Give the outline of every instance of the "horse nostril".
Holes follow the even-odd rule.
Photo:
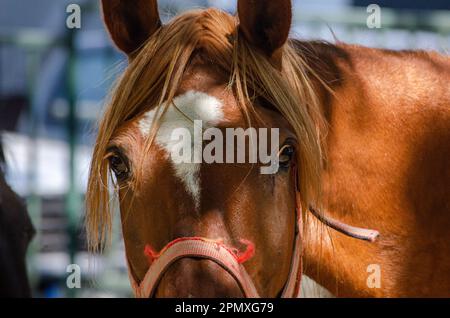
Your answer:
[[[187,258],[183,258],[172,264],[163,276],[157,288],[155,295],[158,298],[240,298],[244,296],[238,284],[232,276],[224,269],[213,261],[204,259]]]

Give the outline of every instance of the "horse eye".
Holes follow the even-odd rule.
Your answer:
[[[294,146],[286,144],[287,145],[284,145],[280,151],[279,158],[279,163],[281,167],[285,168],[289,167],[289,165],[292,159],[295,152],[295,150]]]
[[[129,176],[129,168],[125,160],[120,155],[116,154],[115,154],[108,158],[110,167],[111,169],[114,173],[117,178],[117,179],[122,180]]]

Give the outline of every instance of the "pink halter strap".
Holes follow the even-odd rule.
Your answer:
[[[145,298],[152,297],[159,282],[163,275],[169,267],[172,264],[179,259],[187,257],[193,257],[207,259],[214,261],[232,275],[238,284],[241,290],[246,297],[258,297],[257,291],[244,267],[238,261],[235,254],[228,248],[221,243],[206,239],[200,238],[190,238],[186,237],[174,241],[168,244],[154,260],[151,264],[142,282],[138,285],[132,281],[133,288],[136,296]]]
[[[135,296],[139,298],[146,298],[153,297],[159,282],[166,271],[174,262],[182,258],[192,257],[208,259],[218,264],[232,276],[238,284],[244,296],[248,298],[259,298],[258,292],[244,266],[242,265],[246,259],[241,257],[246,253],[239,255],[221,242],[197,237],[185,237],[173,241],[168,244],[156,256],[153,251],[146,250],[153,261],[140,284],[137,283],[129,271],[129,276]],[[295,238],[294,256],[288,280],[281,297],[298,297],[300,289],[301,267],[301,261],[300,234],[298,231]],[[247,251],[252,247],[247,245]]]

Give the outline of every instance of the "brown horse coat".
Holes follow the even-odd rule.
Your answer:
[[[309,57],[309,64],[334,89],[335,95],[331,96],[319,83],[324,115],[329,126],[327,141],[327,157],[324,174],[325,204],[329,214],[345,222],[378,229],[381,235],[377,243],[371,244],[351,239],[333,231],[325,233],[318,250],[319,240],[313,236],[306,239],[306,272],[338,296],[450,296],[450,69],[450,58],[435,53],[418,51],[391,51],[340,44],[297,42],[297,49]],[[381,288],[367,288],[368,270],[370,264],[380,265],[381,275]],[[310,231],[309,235],[316,236],[318,232]]]
[[[260,115],[268,127],[281,127],[281,141],[295,140],[299,172],[297,179],[304,206],[314,200],[314,193],[308,185],[322,184],[322,207],[327,214],[348,224],[379,230],[380,238],[374,243],[357,241],[324,227],[311,217],[305,218],[304,249],[304,272],[337,296],[450,296],[450,207],[449,203],[450,177],[450,59],[435,53],[419,52],[396,52],[341,44],[291,41],[286,45],[291,19],[290,0],[270,1],[239,0],[239,19],[213,9],[188,12],[161,28],[155,0],[140,0],[131,5],[122,0],[103,0],[105,22],[116,45],[128,55],[130,64],[118,86],[100,127],[92,165],[88,190],[88,227],[92,245],[101,245],[110,228],[108,181],[108,169],[113,166],[118,182],[124,237],[132,275],[139,282],[148,270],[148,263],[143,254],[144,246],[149,243],[158,250],[174,239],[190,236],[222,238],[231,246],[241,238],[248,238],[256,244],[256,255],[245,265],[261,296],[276,297],[285,284],[291,258],[294,227],[294,178],[290,178],[291,168],[270,177],[250,173],[245,165],[202,165],[196,178],[200,195],[195,200],[176,175],[176,168],[161,147],[147,144],[138,127],[143,113],[149,113],[164,100],[171,100],[193,89],[223,103],[224,117],[218,128],[243,126],[245,105],[252,104],[254,114]],[[185,258],[171,266],[159,284],[157,296],[241,296],[234,280],[222,269],[210,261]],[[251,100],[249,91],[256,92],[259,98]],[[137,182],[136,171],[142,171]]]

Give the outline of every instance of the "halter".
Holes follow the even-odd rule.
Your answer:
[[[170,242],[157,254],[150,246],[146,247],[145,252],[151,263],[142,281],[138,285],[129,270],[129,278],[136,298],[148,298],[153,297],[157,287],[164,274],[173,263],[182,258],[195,258],[211,260],[228,272],[235,280],[244,296],[248,298],[260,298],[258,292],[251,278],[242,264],[254,255],[254,244],[243,239],[241,242],[246,245],[246,250],[242,253],[226,245],[221,241],[198,237],[183,237]],[[295,177],[296,206],[295,211],[296,215],[295,234],[290,270],[287,281],[280,296],[284,298],[299,298],[302,272],[302,248],[301,244],[302,232],[302,210],[300,194],[297,185],[297,178]],[[326,225],[350,237],[373,242],[379,235],[378,231],[350,226],[318,212],[310,206],[309,211],[320,221]],[[293,176],[297,175],[297,168],[293,166]]]

